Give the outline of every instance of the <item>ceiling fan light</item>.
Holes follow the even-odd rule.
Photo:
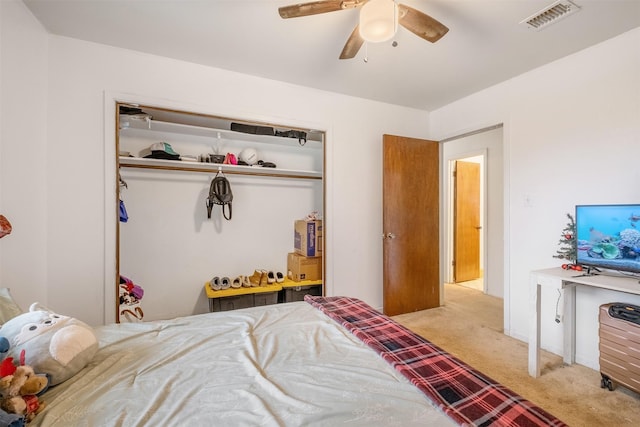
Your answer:
[[[359,27],[360,35],[365,41],[372,42],[383,42],[392,38],[395,34],[397,30],[397,6],[395,2],[391,0],[370,0],[361,7],[359,19]]]

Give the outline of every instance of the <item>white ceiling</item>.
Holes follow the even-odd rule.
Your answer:
[[[518,23],[554,2],[550,0],[405,0],[398,1],[430,15],[449,27],[450,31],[434,45],[401,28],[396,35],[397,47],[392,47],[391,42],[365,45],[353,60],[339,60],[338,55],[358,20],[358,10],[345,10],[319,15],[283,20],[278,13],[278,7],[297,2],[284,0],[24,0],[25,4],[51,33],[173,58],[334,92],[427,110],[434,110],[455,100],[640,26],[640,0],[573,0],[582,10],[540,31],[530,30]]]

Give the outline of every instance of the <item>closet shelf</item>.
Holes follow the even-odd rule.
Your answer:
[[[149,169],[195,172],[216,173],[220,170],[228,174],[263,176],[291,178],[312,179],[322,179],[322,171],[309,171],[259,167],[255,166],[231,165],[225,164],[179,161],[119,156],[119,166],[123,167]]]
[[[307,142],[302,145],[299,143],[298,139],[279,136],[252,134],[239,132],[226,129],[178,123],[168,122],[153,119],[149,120],[143,120],[132,118],[125,119],[121,118],[121,131],[128,131],[132,130],[161,132],[165,132],[202,137],[224,140],[254,142],[294,146],[298,146],[305,149],[322,149],[322,137],[321,133],[310,131],[307,134]],[[122,127],[123,122],[128,124]]]

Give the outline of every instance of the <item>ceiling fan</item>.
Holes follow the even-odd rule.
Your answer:
[[[322,0],[306,3],[302,3],[280,7],[279,14],[284,19],[300,17],[325,13],[342,10],[360,8],[360,20],[348,39],[340,55],[340,59],[349,59],[355,56],[365,41],[376,42],[386,41],[395,35],[398,24],[424,39],[433,43],[437,41],[449,31],[447,27],[435,19],[424,13],[403,4],[397,4],[392,0]]]

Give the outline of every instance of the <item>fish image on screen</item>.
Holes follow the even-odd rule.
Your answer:
[[[640,274],[640,204],[625,204],[615,205],[577,205],[575,210],[577,263],[586,266],[636,274]]]

